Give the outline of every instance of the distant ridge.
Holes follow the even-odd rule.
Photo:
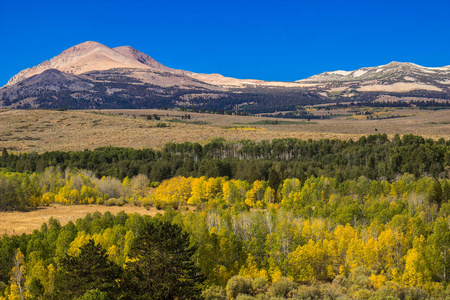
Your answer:
[[[0,108],[48,108],[63,107],[80,109],[87,108],[151,108],[174,107],[202,107],[209,110],[224,111],[245,111],[253,113],[268,113],[278,111],[296,111],[299,106],[348,101],[373,101],[389,99],[395,101],[404,99],[413,100],[450,100],[450,66],[435,68],[429,68],[410,63],[392,62],[382,66],[363,68],[352,71],[335,71],[327,72],[294,82],[274,82],[252,79],[241,79],[226,77],[219,74],[202,74],[167,67],[146,54],[129,46],[111,48],[94,41],[88,41],[69,48],[58,55],[34,67],[26,69],[13,76],[5,86],[0,89]]]
[[[374,67],[367,67],[352,71],[341,71],[343,70],[326,72],[301,80],[296,81],[299,82],[320,82],[345,81],[379,80],[390,78],[395,78],[401,81],[401,76],[432,76],[445,78],[450,76],[450,66],[434,68],[426,67],[407,62],[396,62],[394,61],[385,65]]]

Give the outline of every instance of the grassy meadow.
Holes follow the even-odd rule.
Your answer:
[[[343,139],[357,139],[363,135],[385,133],[390,137],[397,133],[401,135],[406,134],[420,135],[426,138],[438,139],[442,137],[446,139],[450,138],[450,110],[429,111],[410,109],[399,109],[388,112],[392,115],[399,115],[404,117],[378,120],[361,119],[358,115],[352,115],[342,109],[330,112],[341,117],[315,120],[279,119],[277,124],[271,124],[277,119],[254,116],[235,116],[146,109],[144,110],[114,110],[60,111],[38,110],[0,110],[0,147],[15,152],[74,151],[108,146],[140,148],[160,148],[168,142],[182,142],[187,141],[204,143],[216,137],[223,137],[227,140],[234,141],[245,139],[254,140],[269,140],[281,138],[318,139],[332,138]],[[148,120],[148,116],[157,115],[161,120]],[[190,114],[190,119],[186,120],[181,119],[186,114]],[[160,122],[166,123],[166,127],[157,127]],[[317,114],[324,113],[318,110]]]

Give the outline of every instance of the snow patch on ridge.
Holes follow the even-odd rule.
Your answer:
[[[338,70],[336,71],[326,72],[326,74],[335,75],[341,75],[343,76],[348,75],[352,72],[350,71]]]

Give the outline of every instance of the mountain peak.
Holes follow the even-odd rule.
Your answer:
[[[102,44],[94,41],[87,41],[71,47],[49,60],[42,63],[35,67],[23,70],[13,77],[7,84],[7,86],[12,85],[32,76],[39,74],[49,69],[56,69],[62,72],[78,75],[84,73],[92,71],[105,70],[116,68],[136,68],[147,69],[151,66],[141,62],[132,55],[125,55]],[[136,52],[140,52],[130,47],[124,49],[132,49]]]
[[[424,77],[431,76],[430,74],[434,74],[437,78],[443,75],[437,72],[440,70],[446,70],[446,67],[434,68],[428,68],[413,63],[392,61],[388,64],[374,67],[361,68],[357,70],[349,71],[337,71],[325,72],[296,82],[316,82],[320,83],[331,82],[357,82],[375,80],[384,81],[388,79],[391,81],[402,82],[405,75],[410,79],[421,73]]]
[[[137,61],[149,67],[160,71],[173,73],[178,74],[186,74],[190,72],[187,72],[173,69],[165,66],[154,59],[148,55],[130,46],[122,46],[111,49],[129,58]]]
[[[389,63],[383,66],[386,66],[384,67],[399,68],[408,68],[412,67],[425,68],[421,66],[410,62],[401,62],[393,61]]]

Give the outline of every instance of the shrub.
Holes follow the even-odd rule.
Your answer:
[[[236,300],[256,300],[256,298],[252,296],[243,294],[238,295],[235,299]]]
[[[271,290],[271,294],[276,297],[285,297],[292,291],[297,288],[297,285],[291,280],[285,277],[281,277],[281,278],[272,284]]]
[[[157,188],[160,184],[160,182],[156,181],[150,183],[150,187],[155,188]]]
[[[252,295],[253,293],[252,287],[253,281],[252,279],[243,277],[238,275],[229,279],[226,288],[226,293],[229,298],[235,298],[239,295],[241,294],[248,295]]]
[[[125,200],[122,198],[111,198],[106,201],[103,203],[107,206],[123,206],[125,204]]]
[[[79,300],[107,300],[108,298],[106,293],[101,291],[97,289],[93,289],[88,291],[82,296],[76,299]]]
[[[202,292],[202,295],[205,300],[227,300],[225,292],[223,288],[218,286],[210,286]]]
[[[262,276],[255,279],[254,280],[252,286],[254,293],[257,294],[261,293],[265,294],[267,291],[268,283],[266,277]]]

